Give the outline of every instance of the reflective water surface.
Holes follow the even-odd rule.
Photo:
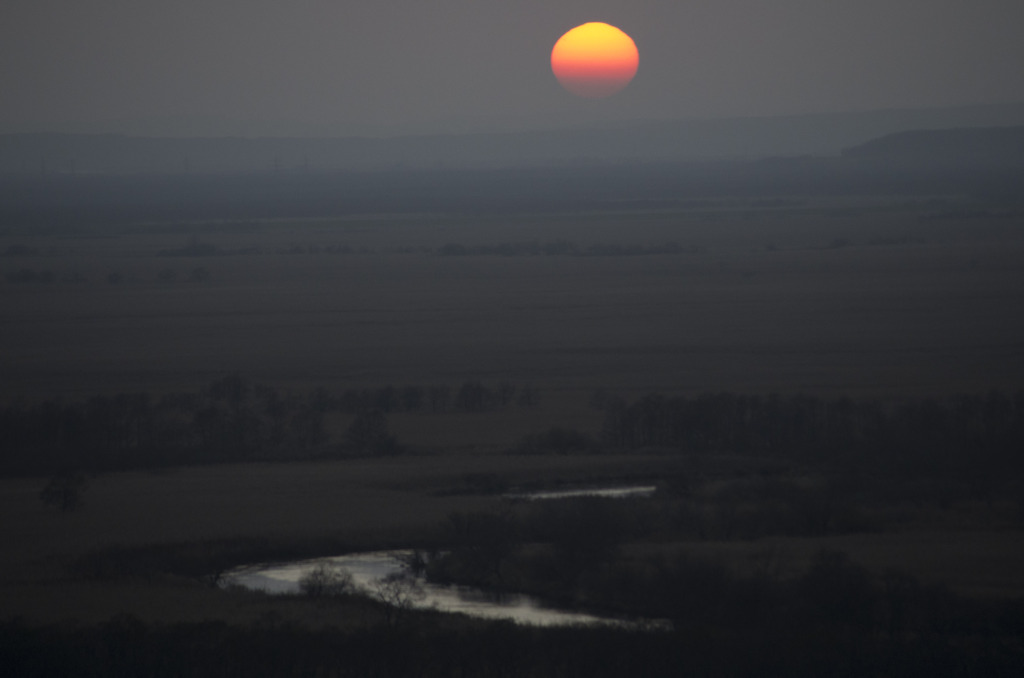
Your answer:
[[[643,486],[630,486],[622,487],[543,491],[505,494],[505,498],[527,500],[549,500],[582,497],[621,498],[635,497],[639,498],[652,496],[656,491],[656,486],[650,485]]]
[[[663,623],[631,622],[544,607],[537,599],[521,595],[507,595],[500,598],[470,587],[446,586],[428,583],[424,577],[412,574],[407,563],[413,551],[404,550],[359,553],[287,563],[246,566],[228,573],[222,581],[225,586],[235,585],[276,594],[300,593],[300,580],[316,567],[325,564],[351,575],[354,586],[372,595],[386,577],[406,574],[421,594],[407,599],[413,607],[465,614],[481,618],[504,619],[526,624],[539,625],[607,624],[626,626],[663,627]],[[503,495],[509,499],[531,501],[587,497],[620,498],[652,496],[656,490],[655,485],[633,486],[514,493]]]
[[[235,585],[250,589],[280,594],[301,592],[299,583],[303,576],[317,566],[325,563],[350,573],[357,588],[372,593],[383,578],[408,571],[404,559],[411,555],[412,551],[381,551],[278,564],[248,566],[231,571],[224,577],[223,586]],[[412,603],[414,607],[466,614],[482,618],[513,620],[518,623],[538,625],[607,624],[622,624],[620,621],[586,614],[562,611],[544,607],[536,600],[526,596],[504,596],[500,601],[480,591],[466,587],[442,586],[428,583],[420,576],[415,579],[422,588],[424,595]]]

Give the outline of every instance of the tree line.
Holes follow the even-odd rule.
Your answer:
[[[877,398],[824,398],[805,395],[748,395],[729,393],[708,394],[695,397],[648,395],[631,402],[615,399],[606,404],[602,440],[609,449],[667,448],[684,452],[721,452],[790,459],[812,463],[853,464],[862,468],[869,461],[873,468],[903,475],[945,473],[974,475],[983,470],[988,474],[1024,470],[1024,389],[1010,394],[995,392],[982,395],[960,395],[942,398],[909,398],[891,403]]]
[[[343,453],[388,453],[400,450],[387,431],[387,414],[399,412],[483,412],[510,406],[536,407],[540,399],[536,388],[503,382],[492,386],[472,379],[456,387],[445,385],[350,389],[334,394],[321,387],[306,393],[288,393],[229,373],[196,392],[155,396],[145,393],[99,395],[80,401],[53,399],[31,404],[16,402],[0,407],[0,439],[5,442],[0,464],[0,474],[46,474],[77,469],[94,471],[194,463],[299,459]],[[354,416],[342,439],[333,439],[327,418],[332,415]]]

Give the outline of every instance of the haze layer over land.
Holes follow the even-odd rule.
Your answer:
[[[118,135],[18,134],[0,135],[0,172],[19,174],[77,174],[116,173],[197,174],[241,172],[305,174],[327,170],[399,170],[528,168],[557,166],[579,168],[595,165],[750,160],[775,156],[837,156],[842,151],[884,135],[917,130],[993,128],[1024,125],[1024,104],[794,116],[653,122],[499,133],[443,134],[381,138],[344,137],[338,138],[261,138],[223,137],[161,138]],[[986,147],[986,153],[1012,154],[1016,146],[1004,147]]]

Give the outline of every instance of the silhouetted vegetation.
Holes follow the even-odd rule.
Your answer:
[[[607,627],[577,628],[533,628],[498,622],[440,622],[435,615],[403,609],[399,617],[351,631],[284,623],[270,616],[253,625],[231,625],[220,622],[149,624],[125,615],[94,626],[60,625],[33,627],[15,620],[0,624],[0,659],[6,676],[238,676],[323,675],[363,677],[450,676],[612,676],[747,675],[826,676],[895,675],[957,676],[961,675],[1012,676],[1024,671],[1024,654],[1018,641],[1024,630],[1024,611],[1019,603],[978,603],[962,600],[939,588],[923,587],[907,577],[893,573],[878,581],[836,554],[824,553],[807,573],[791,583],[733,576],[714,566],[684,559],[646,573],[629,573],[630,591],[650,595],[650,604],[674,620],[675,631],[646,631]]]
[[[14,402],[0,408],[0,435],[5,441],[5,454],[0,460],[0,474],[49,474],[68,467],[97,471],[212,462],[303,459],[351,454],[394,454],[405,450],[389,431],[387,415],[398,412],[485,412],[506,407],[536,407],[540,397],[529,385],[519,389],[506,381],[490,386],[476,380],[464,382],[454,393],[448,386],[387,386],[375,389],[350,389],[334,395],[321,388],[297,395],[252,382],[237,374],[228,374],[198,392],[156,396],[140,393],[94,396],[84,401],[48,400],[33,404]],[[328,416],[352,416],[343,436],[332,440],[327,423]]]
[[[620,449],[661,448],[687,452],[724,452],[850,467],[903,477],[946,476],[975,479],[980,490],[1007,472],[1018,478],[1024,467],[1024,458],[1018,452],[1024,448],[1024,391],[1011,394],[963,395],[946,398],[907,399],[892,403],[874,399],[827,399],[808,396],[762,396],[721,393],[690,398],[650,395],[628,404],[620,400],[607,404],[603,438],[607,446]]]
[[[349,448],[359,453],[380,455],[385,454],[393,454],[399,452],[400,448],[395,437],[390,434],[386,414],[381,410],[373,409],[358,413],[346,433],[346,443]]]
[[[1018,477],[1024,462],[1024,393],[885,401],[874,399],[826,399],[809,396],[766,396],[715,394],[693,397],[649,395],[630,403],[615,398],[603,402],[605,420],[600,442],[581,432],[556,427],[523,438],[517,451],[535,454],[573,454],[612,450],[656,449],[665,451],[738,454],[857,469],[896,478],[951,478],[970,482],[980,497],[990,493],[995,485]],[[355,415],[343,442],[351,450],[374,453],[399,449],[388,431],[386,414],[400,412],[483,412],[510,406],[535,407],[539,397],[535,389],[503,382],[493,387],[472,379],[453,392],[448,387],[388,386],[377,389],[350,389],[335,395],[319,389],[307,394],[283,393],[230,374],[198,393],[153,397],[146,394],[99,395],[82,402],[46,401],[33,405],[14,403],[0,409],[0,431],[8,447],[2,465],[5,473],[47,473],[70,465],[88,469],[133,468],[174,463],[304,458],[332,453],[332,444],[324,421],[329,413]]]
[[[333,566],[328,561],[318,565],[300,579],[299,584],[300,591],[309,597],[318,598],[334,597],[353,594],[354,590],[353,578],[350,573]]]

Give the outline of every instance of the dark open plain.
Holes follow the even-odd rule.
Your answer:
[[[771,202],[722,199],[694,209],[501,216],[393,216],[251,222],[138,225],[40,237],[18,232],[0,237],[0,251],[35,254],[2,257],[1,395],[9,397],[194,389],[227,372],[239,372],[257,381],[297,387],[456,382],[469,378],[533,383],[546,391],[586,393],[597,388],[623,393],[732,391],[898,396],[1012,389],[1024,381],[1024,236],[1015,217],[944,214],[942,202],[917,199],[814,199]],[[52,282],[17,281],[20,270],[49,274]]]
[[[362,549],[451,546],[453,515],[505,516],[525,545],[507,548],[487,585],[533,590],[572,605],[636,614],[643,605],[598,594],[616,572],[651,573],[673,557],[713,563],[735,577],[764,577],[768,588],[809,581],[821,550],[846,553],[854,567],[888,587],[896,570],[969,601],[1014,601],[1024,595],[1024,507],[1019,476],[989,472],[960,484],[937,472],[878,471],[820,457],[626,446],[609,442],[609,410],[652,394],[693,399],[710,393],[867,400],[889,407],[964,394],[1014,393],[1024,384],[1024,240],[1019,213],[956,195],[884,195],[712,197],[665,206],[628,204],[593,210],[352,215],[295,218],[122,221],[30,228],[16,223],[0,231],[0,399],[11,413],[43,403],[74,404],[105,396],[199,394],[227,377],[285,394],[368,392],[391,387],[455,395],[469,382],[517,393],[499,406],[396,407],[387,413],[388,430],[400,448],[347,449],[359,411],[327,407],[323,437],[287,462],[257,454],[249,463],[126,462],[119,468],[90,468],[81,506],[62,513],[38,500],[46,476],[20,472],[0,480],[1,619],[96,624],[127,614],[148,623],[219,621],[242,626],[272,619],[314,628],[372,629],[390,616],[358,597],[327,603],[219,590],[210,579],[230,565]],[[548,542],[531,512],[500,497],[506,489],[616,484],[647,481],[660,486],[656,509],[623,503],[631,528],[620,528],[615,558],[603,552],[551,590],[534,567]],[[585,443],[549,449],[529,436],[567,430]]]

